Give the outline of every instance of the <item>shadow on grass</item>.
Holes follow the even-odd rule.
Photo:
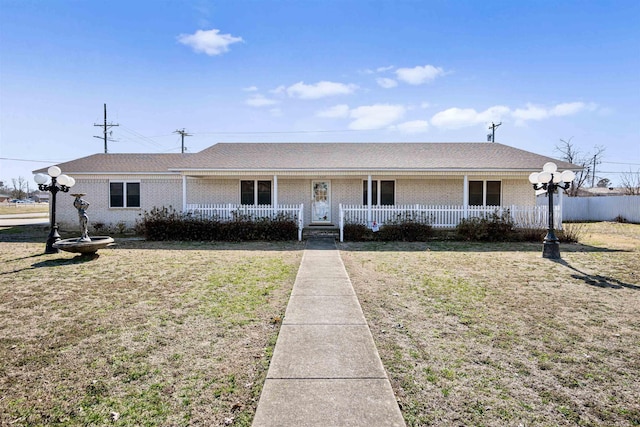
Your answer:
[[[62,258],[50,259],[34,263],[29,267],[11,271],[1,272],[0,275],[8,275],[24,271],[35,270],[41,268],[47,268],[86,263],[98,259],[100,255],[96,253],[90,254],[77,255],[72,258]],[[16,260],[20,260],[39,257],[46,254],[38,254],[30,256],[16,259]]]
[[[419,252],[423,251],[446,252],[538,252],[542,255],[543,243],[525,242],[474,242],[449,240],[451,241],[407,242],[350,242],[338,243],[338,249],[345,251],[351,251],[358,252],[362,251],[383,252],[389,251],[396,252]],[[565,252],[606,252],[610,253],[623,252],[633,252],[624,250],[614,249],[578,244],[561,244],[561,250]]]
[[[96,260],[101,256],[97,253],[92,254],[85,254],[77,255],[72,258],[59,258],[47,260],[32,264],[32,268],[55,267],[67,265],[80,264]]]
[[[625,288],[633,290],[640,291],[640,286],[635,284],[626,283],[612,277],[608,276],[595,275],[586,273],[574,267],[567,262],[561,259],[557,260],[552,260],[552,261],[564,266],[577,273],[576,274],[572,274],[571,277],[582,281],[589,285],[601,288],[616,289],[620,289]]]

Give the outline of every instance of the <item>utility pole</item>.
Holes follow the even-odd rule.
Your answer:
[[[593,158],[593,165],[592,182],[592,186],[590,187],[594,188],[595,187],[595,183],[596,163],[597,153]]]
[[[192,136],[192,135],[187,133],[184,128],[181,130],[177,130],[174,132],[172,133],[177,133],[181,135],[181,153],[185,154],[184,153],[185,151],[184,141],[184,137],[187,136]]]
[[[495,132],[496,128],[500,126],[503,123],[495,124],[493,121],[490,127],[489,125],[489,130],[493,131],[492,132],[492,133],[487,135],[487,140],[494,143],[495,141]]]
[[[108,134],[107,132],[109,128],[115,126],[119,126],[119,124],[109,123],[107,123],[107,106],[105,102],[104,107],[104,123],[102,124],[94,124],[94,126],[98,126],[103,127],[103,136],[93,136],[96,138],[100,139],[104,139],[104,153],[106,154],[108,151],[107,143],[108,139]]]

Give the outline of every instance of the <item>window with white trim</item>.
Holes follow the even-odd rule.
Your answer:
[[[501,181],[469,181],[468,192],[470,206],[501,206]]]
[[[132,208],[137,208],[141,207],[140,200],[140,182],[109,182],[109,199],[110,201],[109,206],[113,208],[117,207]]]
[[[395,181],[391,180],[372,180],[372,205],[395,205]],[[363,205],[368,205],[368,182],[366,179],[363,183]]]
[[[240,183],[240,196],[242,205],[271,205],[272,201],[272,186],[271,181],[255,180],[242,180]]]

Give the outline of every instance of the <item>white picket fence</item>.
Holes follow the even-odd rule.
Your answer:
[[[585,197],[563,197],[563,216],[566,221],[612,221],[619,217],[623,218],[627,221],[635,223],[640,223],[640,196],[636,195],[631,195],[627,196]]]
[[[350,205],[340,204],[340,239],[343,240],[343,232],[345,223],[353,223],[366,225],[372,228],[374,221],[378,226],[404,220],[413,220],[427,223],[436,228],[454,228],[465,218],[481,217],[494,214],[502,215],[507,210],[517,228],[548,228],[548,206],[465,206],[429,205],[404,205],[382,206]],[[562,228],[562,211],[560,206],[554,206],[554,226],[557,230]],[[372,214],[369,220],[369,210]]]
[[[201,218],[215,219],[222,221],[231,221],[243,216],[247,216],[253,219],[274,218],[282,214],[289,215],[297,221],[298,227],[298,240],[302,240],[302,234],[304,223],[304,208],[303,204],[295,205],[279,205],[275,206],[269,205],[252,205],[230,204],[186,204],[185,208],[185,212]]]

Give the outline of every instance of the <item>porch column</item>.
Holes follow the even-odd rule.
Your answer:
[[[372,176],[368,174],[367,189],[367,226],[370,227],[372,226]]]
[[[273,188],[274,186],[273,193],[273,206],[277,214],[278,206],[278,182],[277,175],[273,175]]]
[[[469,186],[468,175],[464,175],[463,184],[463,202],[464,218],[467,219],[468,217],[469,191]]]
[[[187,207],[187,176],[183,174],[182,179],[182,211],[186,213]]]

